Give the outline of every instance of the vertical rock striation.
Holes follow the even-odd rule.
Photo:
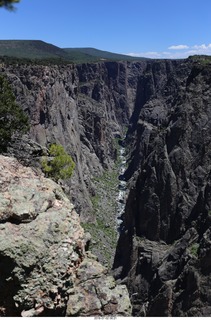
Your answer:
[[[140,78],[138,96],[127,137],[127,143],[133,146],[131,153],[130,162],[125,176],[128,180],[130,192],[127,201],[124,219],[125,230],[121,234],[117,249],[114,267],[119,269],[120,277],[125,279],[130,291],[135,315],[166,316],[201,316],[210,315],[210,304],[209,281],[210,273],[208,269],[210,254],[209,236],[211,227],[210,212],[211,204],[210,199],[210,167],[211,151],[210,147],[211,113],[210,109],[211,93],[210,87],[211,79],[211,70],[210,65],[203,62],[194,62],[191,58],[184,61],[152,62]]]

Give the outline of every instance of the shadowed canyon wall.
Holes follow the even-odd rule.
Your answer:
[[[128,284],[135,315],[164,316],[207,316],[211,313],[209,288],[210,282],[210,232],[211,220],[210,216],[211,200],[210,162],[211,156],[210,140],[211,128],[211,111],[210,107],[211,95],[211,70],[210,65],[203,62],[193,63],[189,60],[179,62],[157,63],[149,65],[139,80],[139,93],[125,143],[131,147],[129,164],[125,176],[128,181],[129,194],[124,215],[124,225],[117,248],[114,267],[119,271],[118,275]]]

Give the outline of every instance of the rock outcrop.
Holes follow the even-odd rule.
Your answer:
[[[80,219],[73,206],[58,185],[50,179],[45,178],[33,169],[21,165],[15,158],[0,156],[0,178],[1,182],[0,213],[0,272],[1,276],[0,297],[0,316],[68,316],[115,315],[131,315],[131,307],[126,285],[117,285],[108,272],[87,249],[87,242],[88,238],[80,224]]]

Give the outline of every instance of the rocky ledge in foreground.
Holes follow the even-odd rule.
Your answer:
[[[1,277],[0,284],[0,316],[69,316],[116,315],[127,316],[131,314],[131,306],[127,290],[124,285],[117,285],[112,277],[108,275],[107,271],[95,258],[90,252],[85,250],[87,246],[86,236],[83,229],[80,225],[79,217],[59,186],[51,180],[41,176],[30,168],[22,166],[15,158],[0,156],[0,186],[1,190],[0,197],[0,271]]]

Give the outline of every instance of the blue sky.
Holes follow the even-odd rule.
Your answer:
[[[16,6],[16,12],[10,12],[4,9],[0,9],[0,39],[37,39],[45,41],[61,47],[94,47],[100,49],[114,52],[154,58],[177,58],[186,57],[193,54],[211,54],[211,0],[22,0]]]

